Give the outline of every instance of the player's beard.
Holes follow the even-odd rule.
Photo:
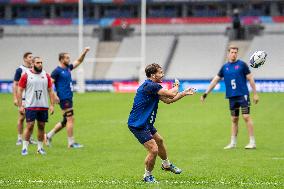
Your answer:
[[[37,73],[41,73],[42,72],[42,68],[38,68],[35,66],[34,65],[34,69]]]
[[[63,63],[67,68],[69,66],[69,62],[63,62]]]

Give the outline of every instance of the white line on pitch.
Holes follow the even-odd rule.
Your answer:
[[[272,157],[273,160],[284,160],[284,157]]]

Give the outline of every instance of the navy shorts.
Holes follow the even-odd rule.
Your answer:
[[[27,109],[25,110],[26,122],[32,122],[36,120],[40,122],[48,122],[48,110],[29,110]]]
[[[234,116],[239,116],[239,110],[241,106],[242,114],[249,114],[250,112],[250,100],[249,95],[245,95],[243,96],[238,96],[229,98],[229,104],[231,112],[231,115]]]
[[[153,126],[151,126],[147,128],[142,127],[142,128],[133,127],[129,126],[129,129],[134,135],[141,144],[143,144],[152,139],[153,139],[153,135],[157,132],[156,128]]]
[[[72,99],[63,99],[65,100],[60,100],[60,106],[62,110],[64,110],[68,109],[73,108],[73,103]]]

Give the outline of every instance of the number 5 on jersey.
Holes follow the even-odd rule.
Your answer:
[[[231,85],[232,89],[236,89],[237,88],[236,84],[235,79],[232,79],[231,81]]]

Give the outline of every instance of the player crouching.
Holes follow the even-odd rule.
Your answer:
[[[170,162],[168,158],[166,148],[162,137],[158,133],[154,125],[155,120],[158,108],[159,99],[160,100],[168,104],[175,102],[188,95],[192,95],[196,92],[191,88],[186,90],[182,92],[178,92],[179,85],[179,81],[177,79],[173,88],[169,90],[163,89],[159,83],[162,83],[162,79],[164,75],[161,66],[154,63],[147,66],[145,70],[146,75],[148,79],[138,88],[134,101],[132,109],[130,113],[128,121],[128,125],[129,129],[141,144],[145,147],[148,152],[145,161],[145,172],[143,180],[148,183],[155,183],[156,181],[152,173],[155,163],[156,157],[159,156],[162,160],[162,169],[166,171],[170,171],[176,174],[179,174],[183,171]]]

